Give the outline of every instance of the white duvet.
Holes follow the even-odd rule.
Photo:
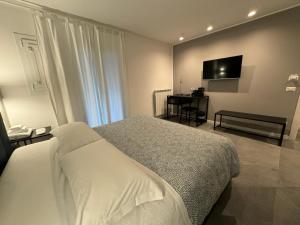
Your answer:
[[[50,140],[17,149],[11,157],[0,179],[0,211],[1,225],[73,225],[75,220],[76,213],[69,185],[51,149],[54,141]],[[151,202],[140,205],[123,217],[120,221],[114,224],[123,225],[191,225],[187,213],[186,209],[180,197],[169,184],[168,184],[157,175],[151,171],[134,161],[142,170],[154,178],[162,182],[165,188],[165,194],[163,200]]]

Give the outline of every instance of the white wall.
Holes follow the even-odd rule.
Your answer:
[[[299,89],[295,92],[286,92],[285,89],[290,74],[298,74],[300,71],[300,47],[299,43],[300,31],[299,20],[300,22],[300,7],[298,7],[267,17],[245,24],[184,43],[178,45],[174,47],[174,88],[176,93],[182,92],[187,93],[193,88],[201,86],[206,88],[206,95],[209,95],[210,99],[208,114],[208,119],[213,119],[215,111],[224,110],[228,110],[282,117],[288,118],[286,133],[289,133],[300,91]],[[231,56],[235,55],[243,55],[243,65],[241,78],[236,80],[224,80],[212,81],[202,80],[203,61]]]
[[[300,97],[298,97],[298,101],[293,120],[290,136],[291,139],[294,140],[297,138],[297,135],[300,130]]]
[[[0,4],[0,88],[3,95],[3,101],[8,117],[11,126],[19,123],[32,127],[37,127],[49,125],[55,126],[57,124],[48,95],[30,95],[25,82],[25,76],[14,37],[13,32],[29,34],[35,34],[32,16],[28,10],[3,3]],[[125,42],[128,80],[128,108],[129,116],[144,115],[153,116],[153,91],[161,89],[172,89],[173,85],[173,63],[172,46],[161,42],[128,32],[125,32]]]
[[[0,3],[0,88],[3,99],[3,104],[5,108],[10,126],[18,124],[23,124],[30,127],[40,127],[49,125],[56,126],[56,121],[52,107],[48,95],[46,94],[31,95],[26,84],[25,76],[21,60],[18,51],[13,32],[15,32],[33,35],[34,33],[34,26],[32,17],[29,11],[21,8],[4,3]]]
[[[129,99],[129,116],[146,115],[153,116],[153,91],[163,89],[172,89],[173,85],[173,71],[172,46],[161,42],[146,38],[145,37],[130,33],[125,33],[126,60],[127,62],[128,89]]]

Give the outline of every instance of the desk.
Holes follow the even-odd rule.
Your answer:
[[[171,96],[167,96],[167,118],[169,118],[169,105],[175,105],[177,108],[177,116],[180,115],[180,119],[181,121],[182,113],[182,107],[185,106],[189,106],[194,108],[195,110],[195,118],[194,118],[197,124],[199,123],[197,122],[206,122],[207,120],[208,111],[209,97],[207,96],[199,97],[188,95],[169,95]],[[189,113],[189,121],[191,117]]]

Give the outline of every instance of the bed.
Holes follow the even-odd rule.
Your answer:
[[[181,225],[202,224],[207,215],[232,177],[237,175],[239,171],[239,161],[233,145],[229,140],[220,136],[195,129],[148,117],[136,117],[95,129],[103,139],[87,144],[73,151],[86,153],[88,148],[97,148],[105,143],[126,156],[139,169],[162,187],[164,198],[137,205],[134,209],[127,213],[116,223],[104,223],[109,224],[131,225],[135,224],[152,225],[171,225],[176,224]],[[20,148],[15,151],[10,158],[0,179],[0,212],[1,224],[6,225],[21,224],[25,225],[38,224],[48,225],[59,224],[65,225],[72,224],[93,224],[79,221],[77,217],[78,211],[71,181],[61,168],[61,163],[57,159],[57,155],[53,149],[55,141],[54,139]],[[79,131],[78,138],[83,135]],[[1,153],[7,150],[1,148]]]
[[[198,129],[192,128],[163,120],[149,117],[134,117],[104,127],[96,128],[96,131],[123,152],[156,173],[170,184],[179,194],[183,200],[188,211],[191,220],[193,224],[202,224],[205,218],[233,176],[237,176],[239,172],[239,161],[237,153],[232,142],[224,137]]]

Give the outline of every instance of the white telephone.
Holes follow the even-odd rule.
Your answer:
[[[12,138],[22,137],[26,137],[30,136],[32,132],[32,128],[27,128],[26,126],[22,125],[16,125],[8,129],[8,133],[7,131],[9,137]]]

